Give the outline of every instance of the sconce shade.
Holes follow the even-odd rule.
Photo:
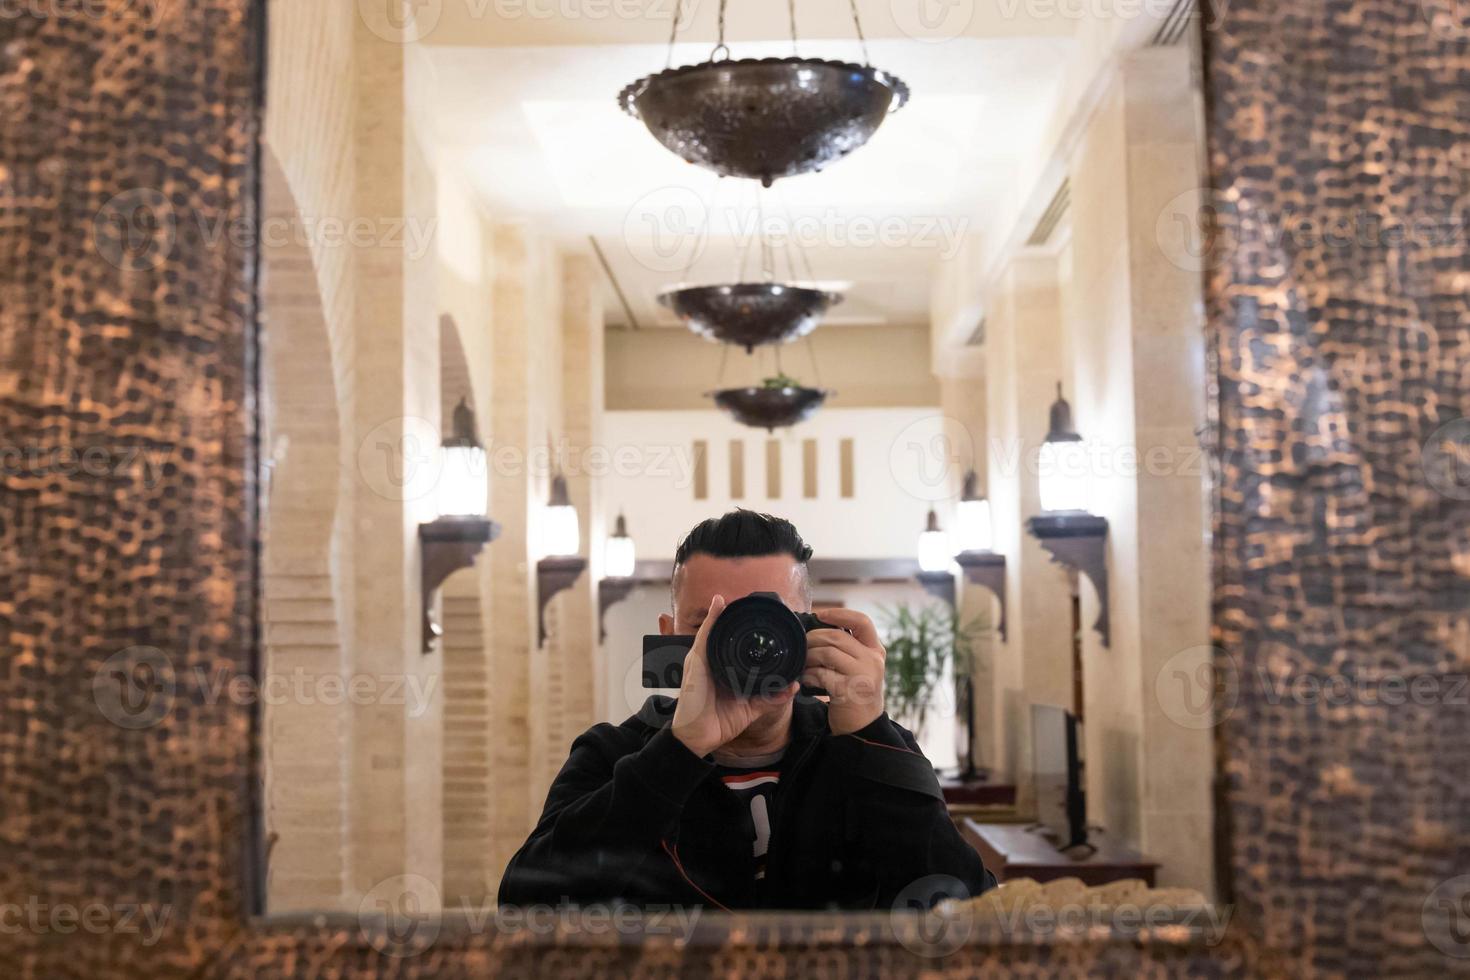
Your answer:
[[[634,542],[627,533],[625,518],[621,513],[617,519],[614,532],[606,542],[604,576],[611,578],[630,578],[635,574],[636,556]]]
[[[929,512],[926,528],[918,537],[918,561],[921,572],[944,572],[948,570],[953,560],[948,535],[940,528],[935,511],[931,508]]]
[[[990,501],[979,494],[977,474],[972,470],[967,473],[961,498],[957,508],[955,528],[956,545],[961,552],[980,551],[989,551],[993,549],[993,531]]]
[[[571,504],[565,478],[561,473],[553,475],[551,492],[544,520],[544,551],[547,556],[576,556],[580,549],[580,530],[578,517],[575,507]]]
[[[448,518],[482,518],[487,515],[489,486],[487,456],[478,440],[473,412],[463,397],[454,410],[451,435],[443,441],[440,451],[440,471],[436,492],[437,516]]]
[[[1045,512],[1085,511],[1088,506],[1092,488],[1087,449],[1082,437],[1074,429],[1070,404],[1062,397],[1062,385],[1058,382],[1057,399],[1050,408],[1049,431],[1038,458],[1038,473],[1040,504]]]

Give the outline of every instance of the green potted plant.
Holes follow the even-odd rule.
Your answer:
[[[974,770],[970,749],[970,707],[973,701],[971,677],[977,639],[983,631],[979,621],[963,623],[954,607],[900,603],[893,607],[880,610],[886,653],[885,700],[889,715],[912,725],[916,737],[920,737],[947,669],[951,670],[954,681],[959,728],[957,751],[962,772],[973,774]]]

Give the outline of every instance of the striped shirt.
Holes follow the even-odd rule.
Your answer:
[[[752,853],[755,864],[755,878],[759,880],[765,877],[765,862],[769,847],[777,791],[781,774],[777,766],[784,752],[779,752],[770,756],[740,760],[741,766],[725,764],[716,755],[717,773],[722,783],[749,807],[753,826]]]

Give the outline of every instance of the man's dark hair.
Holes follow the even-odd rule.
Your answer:
[[[675,557],[675,567],[682,565],[697,553],[719,558],[755,557],[787,554],[803,565],[811,559],[812,551],[791,522],[772,515],[745,509],[736,509],[716,518],[707,519],[694,527],[679,545]]]

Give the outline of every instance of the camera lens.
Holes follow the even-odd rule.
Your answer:
[[[736,642],[736,655],[742,663],[755,667],[761,667],[773,662],[782,655],[781,641],[767,629],[758,628],[747,633]]]
[[[714,680],[733,693],[743,697],[777,693],[799,677],[805,665],[806,644],[804,624],[775,594],[755,593],[730,603],[713,625],[708,642],[707,653]]]

